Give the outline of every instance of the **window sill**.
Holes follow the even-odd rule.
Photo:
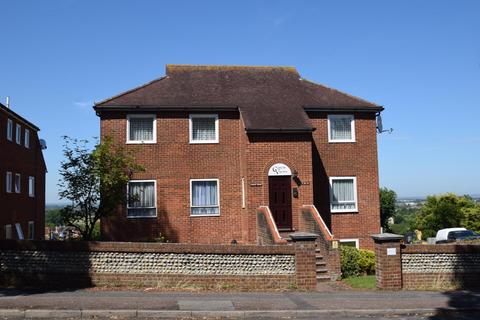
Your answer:
[[[126,141],[126,144],[156,144],[156,141]]]
[[[135,219],[142,218],[140,219],[151,218],[157,218],[157,215],[153,216],[127,216],[127,219]]]
[[[357,141],[353,140],[329,140],[328,143],[354,143]]]
[[[218,217],[220,216],[220,212],[219,214],[202,214],[194,215],[190,214],[190,217]]]
[[[332,210],[331,208],[330,212],[333,213],[357,213],[360,211],[357,209],[353,209],[349,210],[351,209],[345,210]]]
[[[208,140],[203,141],[189,141],[189,144],[219,144],[219,141],[210,140]]]

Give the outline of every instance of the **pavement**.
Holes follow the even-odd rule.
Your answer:
[[[111,291],[88,289],[51,291],[0,289],[0,319],[46,318],[51,319],[139,319],[143,318],[156,319],[313,319],[446,319],[480,319],[480,292],[464,291],[442,292],[410,291],[380,291],[334,290],[327,288],[316,292],[294,292],[244,293],[218,292],[214,293],[200,292]]]

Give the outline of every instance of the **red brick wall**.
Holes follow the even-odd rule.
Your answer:
[[[17,233],[15,229],[15,223],[20,223],[26,239],[28,236],[28,221],[35,221],[35,239],[44,239],[45,190],[45,169],[41,150],[37,134],[33,129],[9,115],[5,111],[0,109],[0,208],[0,239],[5,239],[5,225],[11,224],[13,238],[17,239]],[[35,197],[29,197],[28,192],[28,182],[29,176],[35,177]],[[6,193],[6,171],[12,172],[12,193]],[[13,119],[13,137],[12,141],[7,140],[7,119]],[[14,187],[15,173],[21,174],[21,193],[15,193]],[[18,122],[21,126],[21,145],[18,145],[15,140],[16,125]],[[24,144],[25,127],[30,130],[30,148],[27,149]]]
[[[137,162],[145,167],[145,172],[135,174],[133,179],[157,179],[157,218],[127,218],[124,210],[114,217],[102,220],[102,231],[106,239],[124,241],[138,241],[156,238],[161,233],[172,242],[201,243],[229,243],[235,239],[240,243],[248,241],[238,226],[245,222],[242,220],[241,199],[240,144],[240,122],[237,112],[219,112],[219,144],[189,144],[188,112],[162,112],[157,114],[157,144],[125,145],[126,137],[126,112],[113,115],[101,115],[101,136],[111,135],[116,143],[123,145],[136,157]],[[220,193],[220,217],[190,217],[190,179],[215,178],[219,179]]]
[[[116,216],[102,221],[102,231],[105,239],[138,241],[156,238],[161,232],[169,241],[193,243],[229,243],[233,240],[243,243],[256,243],[256,211],[259,206],[268,204],[268,170],[274,164],[280,162],[289,166],[292,171],[298,173],[300,185],[292,180],[292,188],[298,188],[299,196],[292,199],[292,221],[294,229],[299,230],[299,215],[303,205],[316,204],[325,221],[331,225],[336,238],[360,238],[361,247],[373,247],[368,234],[379,232],[379,205],[375,119],[374,115],[356,115],[356,143],[328,144],[326,114],[312,114],[312,123],[318,128],[313,134],[307,133],[294,133],[246,134],[242,120],[238,112],[228,111],[219,112],[219,144],[188,144],[188,112],[157,112],[157,143],[145,145],[126,145],[126,149],[132,152],[147,171],[135,175],[134,179],[157,179],[158,218],[145,218],[127,219],[123,209]],[[220,217],[190,217],[190,205],[189,182],[193,178],[218,178],[220,182]],[[328,176],[340,176],[351,175],[357,177],[359,212],[354,214],[333,214],[330,219]],[[111,135],[118,144],[125,145],[126,135],[126,113],[102,113],[101,118],[101,136]],[[245,179],[246,208],[242,208],[241,177]]]
[[[298,218],[303,204],[311,204],[313,200],[312,186],[311,145],[311,134],[280,134],[249,134],[246,156],[247,160],[248,202],[249,222],[249,240],[254,242],[256,234],[256,224],[255,215],[256,209],[260,206],[269,206],[269,194],[268,171],[273,164],[278,163],[284,163],[291,169],[292,173],[296,171],[300,180],[305,184],[299,186],[291,179],[292,188],[298,188],[299,194],[298,198],[292,198],[292,223],[295,230],[299,229],[299,222]]]
[[[308,114],[316,130],[313,134],[314,143],[312,147],[314,203],[327,225],[331,226],[331,230],[336,239],[345,239],[358,238],[360,247],[364,248],[373,249],[373,242],[369,235],[380,232],[379,191],[378,168],[375,113],[355,113],[355,131],[356,141],[351,143],[328,143],[327,117],[329,113],[312,112]],[[329,184],[329,177],[336,176],[356,176],[357,183],[358,213],[330,213]]]

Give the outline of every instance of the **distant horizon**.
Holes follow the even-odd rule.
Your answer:
[[[447,192],[443,193],[431,194],[424,196],[398,196],[397,194],[397,201],[400,200],[422,200],[427,198],[428,196],[445,194],[451,192]],[[47,202],[45,206],[63,206],[68,205],[68,202]],[[454,193],[458,196],[462,196],[467,195],[473,198],[480,198],[480,194],[460,194]]]

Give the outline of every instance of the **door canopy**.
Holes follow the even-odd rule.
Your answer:
[[[277,163],[273,165],[272,165],[269,170],[268,172],[268,176],[291,176],[292,174],[290,168],[286,165],[282,163]]]

